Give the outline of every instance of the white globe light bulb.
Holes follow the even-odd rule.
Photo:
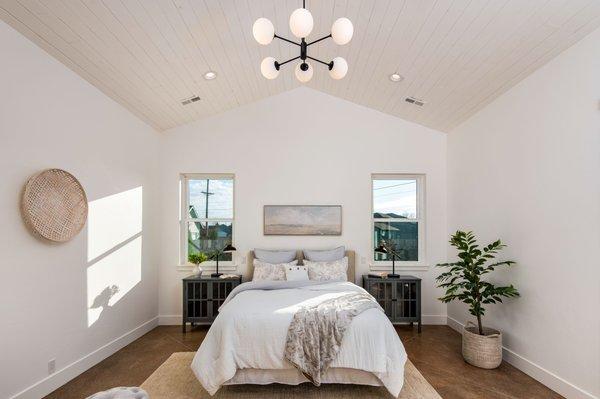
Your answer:
[[[343,78],[346,76],[348,69],[348,65],[345,59],[341,57],[336,57],[331,61],[333,62],[333,66],[329,71],[330,76],[334,79],[338,80]]]
[[[292,13],[290,17],[289,24],[291,32],[298,38],[306,38],[311,32],[313,28],[313,18],[311,13],[307,10],[303,8],[299,8]]]
[[[306,63],[308,67],[309,68],[305,71],[301,69],[302,63],[298,63],[300,64],[297,64],[295,70],[295,74],[298,80],[303,83],[310,81],[313,75],[313,70],[312,66],[308,63]]]
[[[335,43],[339,45],[344,45],[348,43],[352,39],[353,33],[353,27],[352,23],[349,19],[345,18],[340,18],[336,20],[332,26],[331,32],[332,38]]]
[[[255,39],[259,44],[266,45],[270,44],[274,37],[274,27],[272,23],[269,19],[265,18],[260,18],[255,21],[253,28],[253,35]]]
[[[265,57],[261,63],[261,72],[264,77],[268,79],[274,79],[278,76],[279,72],[279,71],[275,66],[275,62],[276,62],[275,58],[271,57]]]

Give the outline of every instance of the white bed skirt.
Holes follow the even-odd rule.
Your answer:
[[[309,381],[300,371],[294,368],[284,369],[247,369],[238,369],[233,378],[224,383],[224,385],[250,384],[265,385],[275,383],[290,385],[298,385]],[[361,370],[348,368],[330,368],[324,375],[322,379],[322,383],[354,384],[376,386],[383,386],[382,382],[373,373]]]

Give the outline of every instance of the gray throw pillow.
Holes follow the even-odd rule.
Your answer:
[[[254,253],[255,257],[261,261],[274,264],[287,263],[291,262],[296,259],[296,250],[274,250],[254,249]]]
[[[304,258],[310,261],[317,262],[326,262],[335,261],[344,258],[345,254],[345,246],[341,246],[336,248],[328,250],[303,250]]]

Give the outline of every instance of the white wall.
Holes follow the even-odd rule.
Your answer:
[[[427,265],[446,259],[446,135],[442,133],[383,114],[307,88],[301,88],[194,123],[168,131],[161,143],[162,243],[163,252],[160,269],[160,313],[163,322],[181,322],[179,317],[167,317],[181,314],[181,278],[191,273],[177,271],[179,236],[179,174],[183,172],[214,173],[235,173],[235,245],[238,250],[236,256],[241,265],[237,272],[246,273],[246,264],[242,260],[252,248],[325,248],[343,245],[357,252],[357,278],[367,271],[371,245],[370,225],[371,199],[371,173],[426,173]],[[339,204],[343,206],[343,234],[339,237],[287,237],[263,235],[262,209],[265,204]],[[434,316],[425,319],[430,322],[445,321],[445,307],[435,299],[439,293],[433,287],[433,270],[422,272],[411,272],[423,278],[424,315]]]
[[[9,398],[48,376],[47,362],[55,357],[57,372],[100,348],[97,352],[23,393],[20,397],[39,397],[108,354],[141,332],[113,341],[146,322],[144,331],[156,323],[157,305],[156,241],[150,231],[158,230],[152,217],[157,211],[154,181],[159,134],[5,24],[0,21],[0,47],[2,51],[0,66],[0,283],[0,397]],[[23,225],[19,210],[20,192],[27,179],[36,172],[49,167],[62,168],[74,174],[85,188],[90,204],[90,215],[85,229],[69,243],[54,245],[34,238]],[[111,285],[119,286],[119,292],[106,304],[108,297],[98,294]],[[88,309],[94,301],[105,306]],[[117,217],[122,223],[109,223]]]
[[[493,280],[504,283],[513,282],[522,294],[521,298],[489,308],[483,323],[503,330],[508,359],[568,397],[600,396],[600,195],[600,55],[600,31],[596,31],[536,72],[450,133],[448,137],[448,230],[473,229],[484,243],[500,237],[508,246],[504,258],[518,260],[518,267],[494,274]],[[459,303],[448,306],[448,316],[463,323],[468,315]],[[552,377],[549,372],[559,376],[566,381]]]

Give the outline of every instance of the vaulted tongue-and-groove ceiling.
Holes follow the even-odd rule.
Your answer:
[[[317,64],[309,87],[439,130],[448,131],[538,68],[600,25],[600,0],[307,0],[307,7],[313,14],[315,25],[309,40],[328,34],[334,20],[345,15],[354,23],[354,37],[348,45],[338,46],[329,39],[309,48],[311,56],[328,60],[339,55],[348,60],[349,72],[344,79],[337,81],[330,78],[325,67]],[[292,38],[288,25],[289,14],[303,2],[296,0],[0,0],[0,17],[108,95],[159,130],[164,130],[298,87],[293,71],[294,64],[284,66],[278,78],[269,82],[260,74],[260,61],[268,55],[283,60],[297,56],[298,49],[279,40],[262,47],[252,38],[252,23],[262,15],[273,21],[277,34]],[[421,108],[404,101],[407,95],[421,99],[427,103]],[[216,80],[206,81],[202,76],[209,70],[218,72]],[[180,100],[199,95],[202,100],[183,106]],[[389,74],[398,72],[404,79],[399,82],[389,81]]]

